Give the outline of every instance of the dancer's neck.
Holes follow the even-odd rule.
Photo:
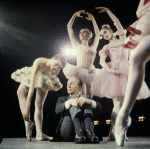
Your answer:
[[[115,40],[114,35],[109,41],[109,43],[111,43],[115,42]]]
[[[88,41],[84,40],[82,41],[82,45],[88,46]]]

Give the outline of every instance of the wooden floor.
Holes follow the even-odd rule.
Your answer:
[[[125,149],[150,149],[150,137],[129,137],[129,141],[126,141],[124,147],[117,147],[115,142],[113,141],[107,141],[107,138],[105,137],[103,137],[103,141],[98,144],[77,144],[70,142],[60,143],[62,142],[58,142],[40,141],[35,141],[35,138],[33,138],[31,142],[29,142],[25,139],[27,138],[3,138],[3,140],[0,146],[0,149],[120,149],[118,148]]]

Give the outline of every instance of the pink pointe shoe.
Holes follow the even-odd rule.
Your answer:
[[[26,127],[26,136],[28,141],[31,141],[32,135],[32,129],[34,128],[35,124],[31,121],[29,121],[29,123]]]

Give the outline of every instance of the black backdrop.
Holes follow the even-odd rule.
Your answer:
[[[3,135],[3,137],[25,137],[25,133],[24,124],[20,110],[16,92],[19,85],[20,84],[11,79],[11,73],[25,66],[31,66],[34,60],[39,57],[44,57],[49,58],[58,53],[63,51],[66,45],[71,46],[67,31],[67,24],[74,13],[80,10],[85,10],[93,14],[100,29],[103,24],[109,24],[115,30],[113,23],[106,13],[99,14],[95,7],[102,6],[108,7],[118,18],[125,29],[136,20],[136,14],[135,14],[139,1],[139,0],[131,4],[131,0],[121,1],[113,0],[85,1],[69,0],[63,1],[59,0],[39,1],[16,1],[14,2],[6,0],[0,1],[0,32],[1,66],[1,120]],[[54,111],[56,102],[58,97],[67,95],[66,86],[67,81],[61,70],[59,77],[64,86],[62,89],[57,92],[51,91],[48,95],[44,105],[44,110],[43,132],[48,135],[52,136],[55,132],[60,116],[56,115]],[[128,132],[129,135],[149,135],[149,122],[150,118],[149,113],[150,98],[145,100],[136,101],[135,105],[131,113],[131,116],[133,120],[132,124]],[[95,120],[100,120],[100,125],[95,127],[97,134],[101,133],[101,135],[106,136],[108,135],[110,125],[106,125],[106,119],[110,119],[111,112],[113,104],[111,99],[93,97],[94,99],[100,102],[103,107],[103,112],[95,114]],[[88,28],[94,32],[92,23],[84,19],[76,18],[73,27],[76,37],[78,38],[79,29]],[[150,62],[148,62],[146,66],[146,75],[145,80],[150,89]],[[34,109],[35,93],[34,95],[31,107],[31,120],[34,120]],[[97,53],[94,64],[96,68],[102,68],[99,64],[99,57]],[[101,40],[98,47],[98,52],[107,42],[107,41]],[[142,122],[138,122],[138,116],[146,116],[146,121]],[[76,64],[76,59],[73,57],[67,60],[72,64]],[[35,128],[32,135],[35,136]]]

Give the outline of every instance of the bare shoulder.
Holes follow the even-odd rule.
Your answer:
[[[109,44],[105,45],[104,44],[103,49],[108,50],[109,46],[107,45]]]
[[[34,64],[40,64],[44,63],[49,59],[42,57],[38,58],[34,61],[33,65]]]

